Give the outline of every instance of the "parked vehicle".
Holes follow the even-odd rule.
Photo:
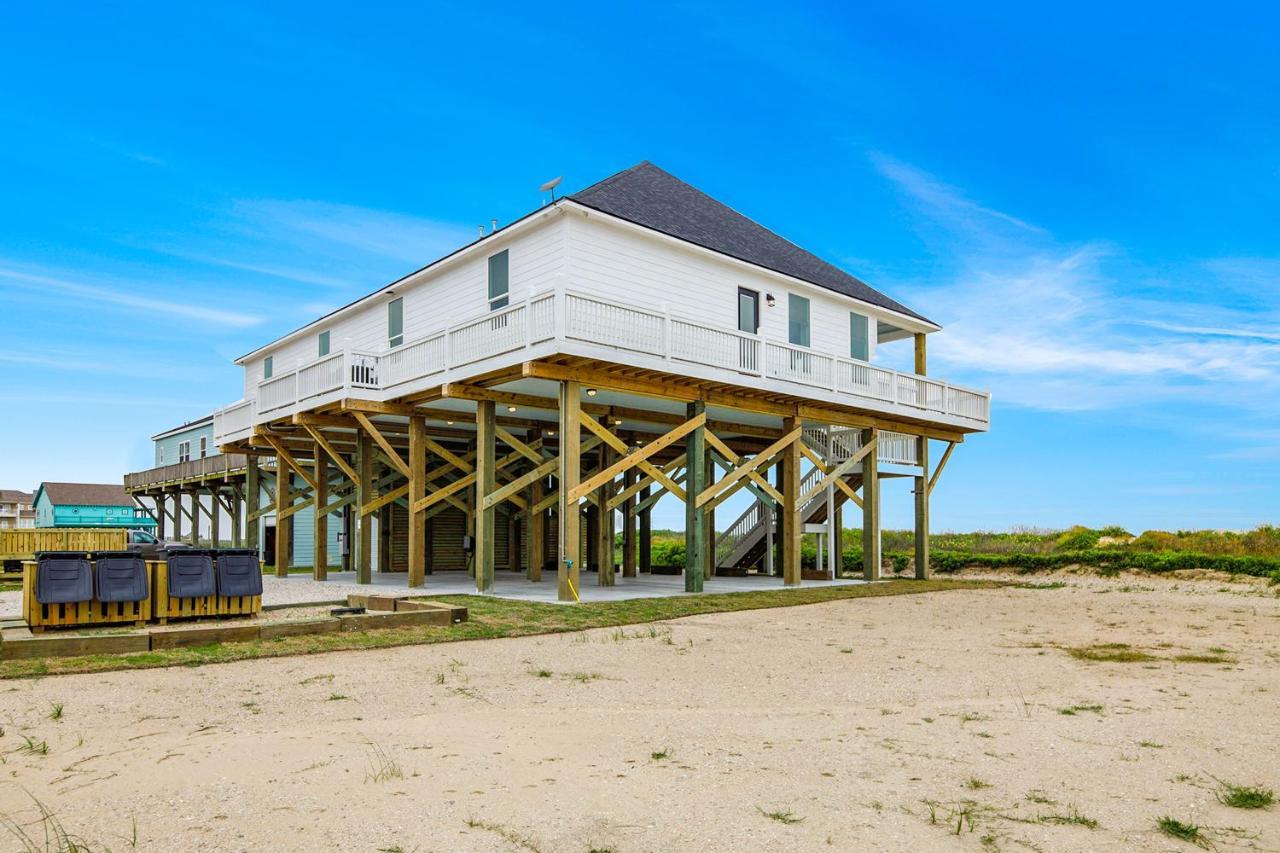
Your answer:
[[[160,539],[147,531],[139,530],[129,530],[128,535],[128,550],[138,554],[149,560],[159,559],[164,551],[171,551],[185,549],[191,547],[186,543]]]

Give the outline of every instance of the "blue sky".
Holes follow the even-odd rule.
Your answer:
[[[476,4],[383,6],[350,18],[350,6],[216,4],[179,11],[167,5],[111,4],[111,11],[16,3],[0,11],[0,248],[1,486],[33,488],[40,480],[112,480],[151,463],[148,435],[238,398],[241,380],[230,359],[459,245],[493,216],[505,222],[539,204],[538,183],[560,173],[571,190],[647,158],[944,324],[931,341],[931,373],[994,392],[994,429],[959,448],[934,495],[935,530],[1118,523],[1130,527],[1243,527],[1280,520],[1280,67],[1273,55],[1280,22],[1264,5],[1073,4],[1068,10],[1028,11],[1024,5],[890,4],[895,8],[830,6],[641,7]],[[895,483],[886,506],[886,524],[908,524],[910,497]],[[674,504],[655,523],[681,523]],[[902,345],[881,352],[906,360]]]

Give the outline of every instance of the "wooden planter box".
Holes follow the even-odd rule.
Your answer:
[[[151,579],[153,616],[159,624],[166,624],[169,619],[183,619],[222,616],[251,616],[261,612],[261,596],[228,597],[215,595],[187,598],[171,597],[168,592],[168,564],[164,561],[148,562]]]
[[[35,587],[37,562],[27,560],[23,565],[23,585],[22,616],[33,632],[39,632],[49,627],[73,627],[132,623],[140,627],[152,619],[152,599],[135,602],[112,602],[106,603],[95,600],[68,604],[41,604],[36,600]],[[153,564],[147,563],[148,584],[154,588],[153,573]]]

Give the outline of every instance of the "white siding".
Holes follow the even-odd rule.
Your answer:
[[[273,345],[244,364],[246,398],[256,396],[256,386],[262,379],[264,357],[273,356],[273,376],[278,376],[318,358],[318,333],[329,329],[331,354],[347,348],[377,353],[387,351],[387,303],[396,298],[403,298],[405,344],[487,310],[487,258],[503,250],[509,250],[510,276],[509,296],[512,304],[552,285],[563,267],[563,225],[565,217],[556,211],[551,213],[512,235],[498,234],[468,258],[442,263],[438,269],[428,270],[396,285],[392,296],[381,294],[302,333],[295,339]]]
[[[892,317],[868,305],[815,286],[784,282],[779,278],[684,244],[635,230],[599,214],[569,217],[567,279],[569,287],[651,308],[668,308],[672,314],[730,328],[737,328],[737,291],[740,286],[761,292],[760,334],[770,340],[787,342],[787,295],[792,292],[810,299],[811,348],[846,358],[850,350],[850,310],[892,322]],[[765,302],[766,293],[775,296],[776,306],[770,309]],[[874,333],[869,347],[874,358]]]

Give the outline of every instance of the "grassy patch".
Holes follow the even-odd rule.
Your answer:
[[[416,626],[308,635],[116,655],[103,655],[0,661],[0,679],[171,666],[193,666],[279,656],[311,654],[352,649],[371,649],[459,641],[580,631],[586,629],[655,622],[694,615],[791,606],[842,600],[964,589],[997,588],[1000,583],[946,579],[926,580],[898,580],[858,586],[813,587],[606,602],[593,602],[572,606],[513,600],[486,596],[431,596],[432,600],[462,605],[469,609],[469,621],[451,626]]]
[[[1236,658],[1225,654],[1209,652],[1211,653],[1185,653],[1174,656],[1173,660],[1182,663],[1202,663],[1213,664],[1236,663]]]
[[[661,760],[667,760],[670,756],[670,752],[669,748],[663,748],[663,750],[651,752],[651,759],[656,761]]]
[[[1164,834],[1174,838],[1201,846],[1206,846],[1207,842],[1201,831],[1201,827],[1194,824],[1180,821],[1170,816],[1165,816],[1157,819],[1156,824],[1158,829]]]
[[[1058,710],[1058,714],[1070,716],[1085,712],[1101,714],[1104,706],[1100,704],[1075,704]]]
[[[763,815],[770,819],[786,825],[792,825],[802,822],[805,818],[797,816],[790,810],[781,810],[767,811],[757,806],[758,811]]]
[[[1270,807],[1274,802],[1275,796],[1272,790],[1258,786],[1242,786],[1229,783],[1218,780],[1221,787],[1216,793],[1216,797],[1221,803],[1230,807],[1242,809],[1262,809]]]
[[[1074,659],[1097,662],[1119,662],[1123,663],[1152,661],[1157,659],[1155,656],[1124,643],[1108,643],[1068,648],[1068,652]]]
[[[1079,813],[1077,810],[1073,809],[1070,813],[1064,814],[1055,814],[1043,815],[1038,818],[1038,822],[1046,824],[1083,826],[1089,829],[1096,829],[1099,825],[1097,820],[1090,818]]]

